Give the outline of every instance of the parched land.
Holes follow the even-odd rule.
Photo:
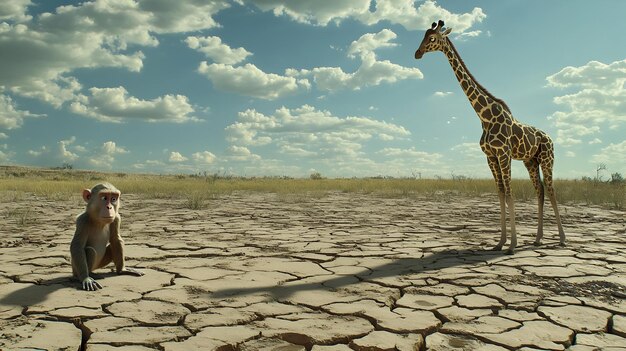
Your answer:
[[[69,245],[74,229],[74,219],[84,206],[81,201],[24,195],[0,204],[0,349],[93,350],[542,350],[616,350],[626,348],[626,215],[624,211],[578,205],[561,206],[568,246],[560,247],[550,207],[546,206],[547,217],[542,247],[532,246],[536,229],[536,206],[533,200],[517,203],[519,246],[514,256],[488,250],[498,239],[499,208],[495,195],[395,198],[359,193],[330,192],[314,196],[236,191],[207,200],[193,210],[186,199],[149,199],[133,194],[122,196],[122,234],[126,241],[127,265],[144,270],[144,277],[118,276],[104,268],[98,278],[104,289],[94,292],[78,291],[78,282],[70,280]]]

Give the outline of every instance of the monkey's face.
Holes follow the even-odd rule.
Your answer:
[[[88,189],[82,194],[87,203],[87,210],[93,220],[109,224],[113,222],[117,216],[119,205],[120,192],[107,189],[103,189],[93,195]]]

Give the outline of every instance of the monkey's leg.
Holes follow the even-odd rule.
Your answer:
[[[105,252],[101,260],[94,265],[96,266],[92,266],[94,271],[96,269],[105,267],[107,265],[112,262],[112,257],[111,246],[107,245]]]

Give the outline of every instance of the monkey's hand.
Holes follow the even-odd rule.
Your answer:
[[[91,291],[95,291],[101,289],[102,287],[97,281],[90,277],[86,277],[82,282],[82,286],[83,290]]]
[[[141,271],[133,268],[127,267],[126,267],[117,274],[125,275],[142,276],[145,274]]]

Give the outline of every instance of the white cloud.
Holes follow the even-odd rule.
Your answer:
[[[16,129],[22,126],[24,118],[33,117],[41,117],[42,115],[33,114],[28,111],[18,110],[16,105],[10,96],[0,94],[0,128],[11,130],[12,129]]]
[[[582,143],[585,138],[591,138],[587,143],[595,143],[597,136],[604,128],[617,129],[626,124],[626,89],[623,85],[626,81],[626,60],[606,64],[596,61],[591,61],[580,67],[569,66],[546,78],[550,87],[565,89],[578,89],[575,92],[555,97],[553,101],[564,109],[561,111],[557,111],[549,117],[558,129],[556,142],[568,146]]]
[[[124,87],[119,87],[115,88],[93,88],[89,89],[91,96],[82,96],[80,102],[72,102],[70,110],[75,113],[91,117],[104,122],[120,122],[127,119],[138,119],[150,122],[170,122],[181,123],[189,121],[197,121],[197,119],[191,115],[194,111],[193,107],[189,104],[187,97],[180,95],[167,95],[150,100],[141,100],[135,97],[130,96]]]
[[[592,161],[595,163],[603,163],[609,165],[610,169],[617,172],[622,173],[623,176],[626,171],[626,140],[619,143],[612,143],[605,147],[597,154],[593,154]]]
[[[456,14],[452,13],[438,5],[435,1],[428,0],[422,3],[416,9],[414,0],[375,0],[309,1],[254,0],[246,0],[264,11],[272,11],[276,16],[285,15],[296,21],[303,23],[325,26],[332,22],[337,23],[347,19],[353,19],[368,25],[373,25],[383,21],[388,21],[394,24],[399,24],[410,30],[430,28],[430,23],[435,19],[445,19],[447,25],[454,28],[457,33],[464,32],[477,23],[481,22],[486,16],[481,8],[474,8],[470,13]],[[372,12],[370,9],[373,4],[375,8]]]
[[[175,163],[179,163],[184,162],[188,160],[189,159],[181,154],[182,153],[176,152],[171,152],[169,156],[169,162]]]
[[[89,165],[100,169],[114,169],[113,165],[115,164],[115,156],[119,154],[126,154],[130,152],[124,148],[119,146],[113,141],[108,141],[103,143],[99,150],[95,150],[93,154],[88,158]],[[81,148],[86,152],[87,152],[87,148]],[[77,150],[81,149],[77,146],[75,149]]]
[[[0,132],[0,139],[7,139],[8,137],[8,135],[4,133]]]
[[[265,168],[270,174],[303,176],[306,169],[331,169],[334,174],[373,175],[383,173],[390,164],[387,159],[382,163],[369,159],[369,154],[363,149],[381,143],[404,142],[410,135],[409,131],[398,125],[365,117],[350,116],[344,117],[334,116],[331,112],[317,109],[307,104],[299,108],[290,109],[283,107],[267,115],[251,109],[239,113],[237,121],[226,128],[227,139],[231,144],[227,154],[230,160],[247,161],[239,168],[243,171],[256,174],[252,165],[258,166],[257,162],[272,164],[271,168]],[[428,155],[416,151],[411,155],[402,155],[405,159],[409,156],[414,161],[427,159]],[[294,158],[299,160],[297,169],[290,166]],[[399,163],[394,165],[394,169],[407,166]]]
[[[462,155],[463,159],[486,160],[486,156],[482,151],[478,142],[468,142],[464,143],[458,144],[449,149],[457,155]]]
[[[348,56],[353,57],[358,56],[362,62],[360,66],[354,73],[346,73],[339,67],[317,67],[310,70],[287,70],[288,75],[296,77],[312,77],[318,89],[331,92],[347,89],[358,90],[364,87],[375,86],[385,83],[394,83],[401,80],[410,79],[422,79],[423,75],[418,68],[410,68],[401,66],[393,63],[388,60],[378,61],[373,50],[383,47],[391,47],[397,45],[389,41],[396,39],[396,34],[392,31],[388,29],[384,29],[377,33],[367,33],[352,43],[348,51]]]
[[[128,151],[122,147],[116,145],[116,143],[112,141],[106,141],[102,146],[102,152],[108,155],[123,154],[129,153],[129,151]]]
[[[72,151],[73,145],[76,141],[76,137],[73,136],[68,139],[57,142],[55,146],[51,148],[43,146],[38,150],[29,150],[28,155],[37,159],[39,165],[49,165],[47,166],[60,165],[63,163],[73,163],[79,159],[79,155]]]
[[[220,90],[227,91],[267,100],[273,100],[286,95],[293,94],[301,90],[309,88],[310,85],[307,79],[297,79],[293,77],[283,76],[271,73],[265,73],[252,64],[236,67],[229,65],[218,63],[209,64],[205,61],[202,61],[197,71],[206,76],[212,83],[215,88]]]
[[[377,152],[379,154],[397,161],[400,161],[404,164],[410,164],[411,167],[414,167],[428,165],[438,165],[441,161],[444,155],[437,153],[430,153],[416,150],[415,147],[412,147],[408,149],[396,148],[385,148]]]
[[[389,41],[396,39],[397,35],[392,31],[388,29],[384,29],[377,33],[368,33],[363,35],[357,40],[352,42],[347,52],[350,57],[354,57],[356,55],[362,56],[363,55],[367,55],[375,50],[379,48],[390,47],[394,47],[398,45]]]
[[[211,164],[215,162],[216,158],[216,156],[212,153],[208,151],[204,151],[200,152],[192,153],[192,157],[195,162],[201,164]]]
[[[219,37],[211,36],[204,37],[192,36],[188,36],[185,40],[189,48],[193,49],[202,53],[207,57],[218,63],[233,65],[245,60],[248,56],[253,54],[242,48],[233,49],[229,46],[223,43]]]
[[[159,43],[152,33],[176,33],[213,28],[219,26],[212,17],[221,10],[230,6],[227,1],[219,1],[119,0],[96,0],[75,5],[59,6],[53,13],[44,13],[31,20],[18,23],[0,23],[0,68],[0,80],[11,92],[45,101],[58,108],[68,101],[73,101],[82,89],[81,85],[70,73],[81,68],[115,67],[137,72],[142,69],[144,56],[139,47],[154,47]],[[13,0],[0,6],[0,17],[16,19],[24,16],[24,10],[30,1]]]
[[[219,27],[219,25],[212,17],[222,10],[230,7],[228,1],[215,0],[207,1],[196,0],[186,1],[156,0],[138,0],[139,10],[150,15],[149,22],[150,28],[157,33],[181,33],[209,29]]]
[[[436,97],[445,97],[453,94],[453,92],[448,91],[444,92],[442,91],[438,91],[433,94]]]
[[[11,162],[11,160],[15,154],[14,152],[8,150],[8,144],[4,143],[6,144],[0,144],[0,160],[3,164],[7,164]],[[0,139],[3,139],[2,135],[5,133],[0,133]]]
[[[257,161],[261,159],[261,157],[251,152],[247,147],[243,146],[232,145],[228,147],[227,155],[229,160],[238,161]]]
[[[0,3],[0,20],[12,20],[18,22],[23,22],[32,18],[26,14],[26,10],[28,6],[32,5],[31,0],[6,0],[1,2]]]

